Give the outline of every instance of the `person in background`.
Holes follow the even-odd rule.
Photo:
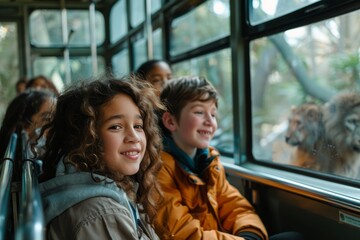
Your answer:
[[[162,107],[150,84],[140,81],[133,76],[119,79],[111,78],[84,83],[79,86],[74,86],[64,92],[59,98],[54,118],[44,129],[48,130],[44,163],[44,173],[41,179],[40,190],[43,198],[45,219],[47,226],[46,235],[48,239],[158,239],[152,227],[161,195],[156,176],[162,165],[159,154],[162,146],[160,132],[154,110]]]
[[[44,138],[38,138],[42,127],[44,125],[48,122],[55,108],[57,96],[53,92],[46,89],[27,89],[12,100],[8,106],[0,129],[0,155],[2,160],[4,158],[12,133],[17,133],[17,141],[14,159],[13,158],[14,168],[13,179],[19,181],[21,180],[21,175],[23,151],[22,141],[23,133],[26,133],[29,141],[27,148],[32,155],[28,155],[29,158],[40,159],[44,150]],[[31,151],[36,144],[37,151]],[[41,160],[38,161],[41,172]]]
[[[55,85],[54,85],[52,81],[49,80],[49,79],[42,75],[39,75],[32,78],[28,81],[26,85],[26,89],[31,88],[37,88],[35,89],[43,88],[48,89],[52,91],[58,96],[59,96],[59,92]]]
[[[28,80],[26,76],[20,78],[19,79],[16,83],[16,94],[18,95],[24,91],[25,91],[27,82],[28,82]]]
[[[23,130],[26,131],[31,139],[36,139],[36,131],[49,121],[49,119],[55,107],[56,103],[57,96],[52,92],[48,90],[44,89],[28,89],[21,93],[12,100],[8,106],[0,129],[0,156],[3,157],[12,133],[17,133],[19,136]]]
[[[268,234],[260,218],[253,207],[241,193],[227,181],[224,168],[221,163],[219,153],[215,148],[210,146],[210,142],[214,135],[217,128],[218,93],[211,83],[202,77],[183,77],[168,81],[161,93],[160,98],[167,110],[160,113],[161,120],[160,125],[163,131],[163,142],[164,150],[161,155],[164,164],[157,178],[163,191],[164,201],[158,211],[155,229],[161,239],[213,239],[263,240],[268,239]],[[289,233],[277,235],[269,239],[287,239],[296,240],[301,239],[297,233]]]
[[[142,79],[147,81],[151,83],[154,87],[154,88],[158,90],[158,94],[161,91],[165,82],[166,81],[172,78],[172,70],[170,66],[166,61],[154,59],[155,60],[150,60],[146,62],[145,62],[137,69],[136,74],[138,74]]]

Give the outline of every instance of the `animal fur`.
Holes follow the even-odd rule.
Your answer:
[[[323,115],[321,106],[313,103],[306,103],[300,106],[292,108],[289,118],[289,123],[287,131],[286,130],[285,140],[289,145],[297,147],[292,155],[291,164],[296,166],[318,170],[321,168],[320,163],[318,160],[318,151],[322,144],[322,138],[324,134],[324,129],[323,125],[322,120]]]
[[[328,144],[327,147],[327,151],[328,158],[331,163],[330,171],[334,174],[352,178],[360,178],[360,93],[342,93],[337,95],[326,104],[325,105],[323,110],[324,114],[324,121],[326,140]]]

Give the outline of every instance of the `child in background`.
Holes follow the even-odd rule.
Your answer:
[[[184,77],[168,81],[160,95],[161,100],[167,108],[167,111],[162,112],[160,125],[163,131],[163,142],[164,150],[161,155],[164,165],[158,176],[158,181],[163,189],[164,201],[157,214],[156,230],[161,239],[232,239],[261,240],[268,239],[268,234],[261,220],[249,202],[242,196],[238,190],[227,181],[224,168],[221,163],[219,152],[209,145],[217,128],[217,118],[218,95],[216,90],[205,78],[197,77]],[[288,238],[282,238],[284,234],[270,239],[299,239],[296,234],[289,233]]]
[[[0,156],[3,157],[5,153],[11,134],[15,132],[20,136],[23,130],[27,132],[30,138],[34,140],[36,137],[36,130],[39,129],[48,122],[56,104],[57,96],[51,91],[43,89],[28,89],[15,97],[8,106],[0,130]],[[15,154],[21,157],[22,154]],[[21,146],[21,143],[16,145]]]
[[[124,78],[89,82],[69,89],[59,97],[54,117],[44,130],[48,130],[46,146],[47,151],[44,158],[44,173],[40,187],[44,204],[45,221],[47,225],[47,239],[159,239],[151,226],[157,210],[158,201],[162,198],[155,178],[162,165],[159,156],[162,145],[154,109],[162,107],[149,84],[132,79]]]
[[[23,92],[25,91],[27,82],[28,80],[26,76],[22,76],[24,77],[19,78],[17,82],[16,83],[16,94],[18,95]]]
[[[32,78],[28,81],[26,85],[26,89],[32,88],[39,89],[48,89],[52,91],[58,96],[60,95],[59,91],[58,90],[52,81],[42,75],[39,75]]]
[[[136,72],[142,79],[147,81],[151,83],[155,89],[157,89],[159,94],[163,87],[164,83],[168,80],[172,78],[172,71],[170,66],[166,61],[162,60],[150,60],[146,62],[145,62],[138,68]]]

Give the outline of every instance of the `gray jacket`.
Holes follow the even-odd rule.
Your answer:
[[[47,226],[46,235],[47,239],[63,239],[67,240],[74,239],[84,239],[88,240],[95,239],[139,239],[143,240],[150,239],[159,239],[152,228],[141,218],[135,205],[130,203],[125,192],[121,189],[110,179],[106,179],[102,176],[85,172],[76,172],[71,167],[59,172],[57,177],[40,184],[40,189],[43,201],[44,208],[45,220]],[[103,180],[99,182],[94,181],[94,177]]]

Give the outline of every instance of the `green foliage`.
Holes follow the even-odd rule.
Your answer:
[[[332,59],[332,79],[334,86],[338,89],[344,89],[344,88],[356,90],[360,90],[360,66],[359,53],[351,53],[341,55]]]
[[[0,61],[0,119],[2,122],[3,116],[10,101],[14,98],[16,93],[15,86],[16,82],[19,77],[19,67],[17,37],[17,29],[15,23],[8,23],[0,22],[0,52],[1,56]]]

